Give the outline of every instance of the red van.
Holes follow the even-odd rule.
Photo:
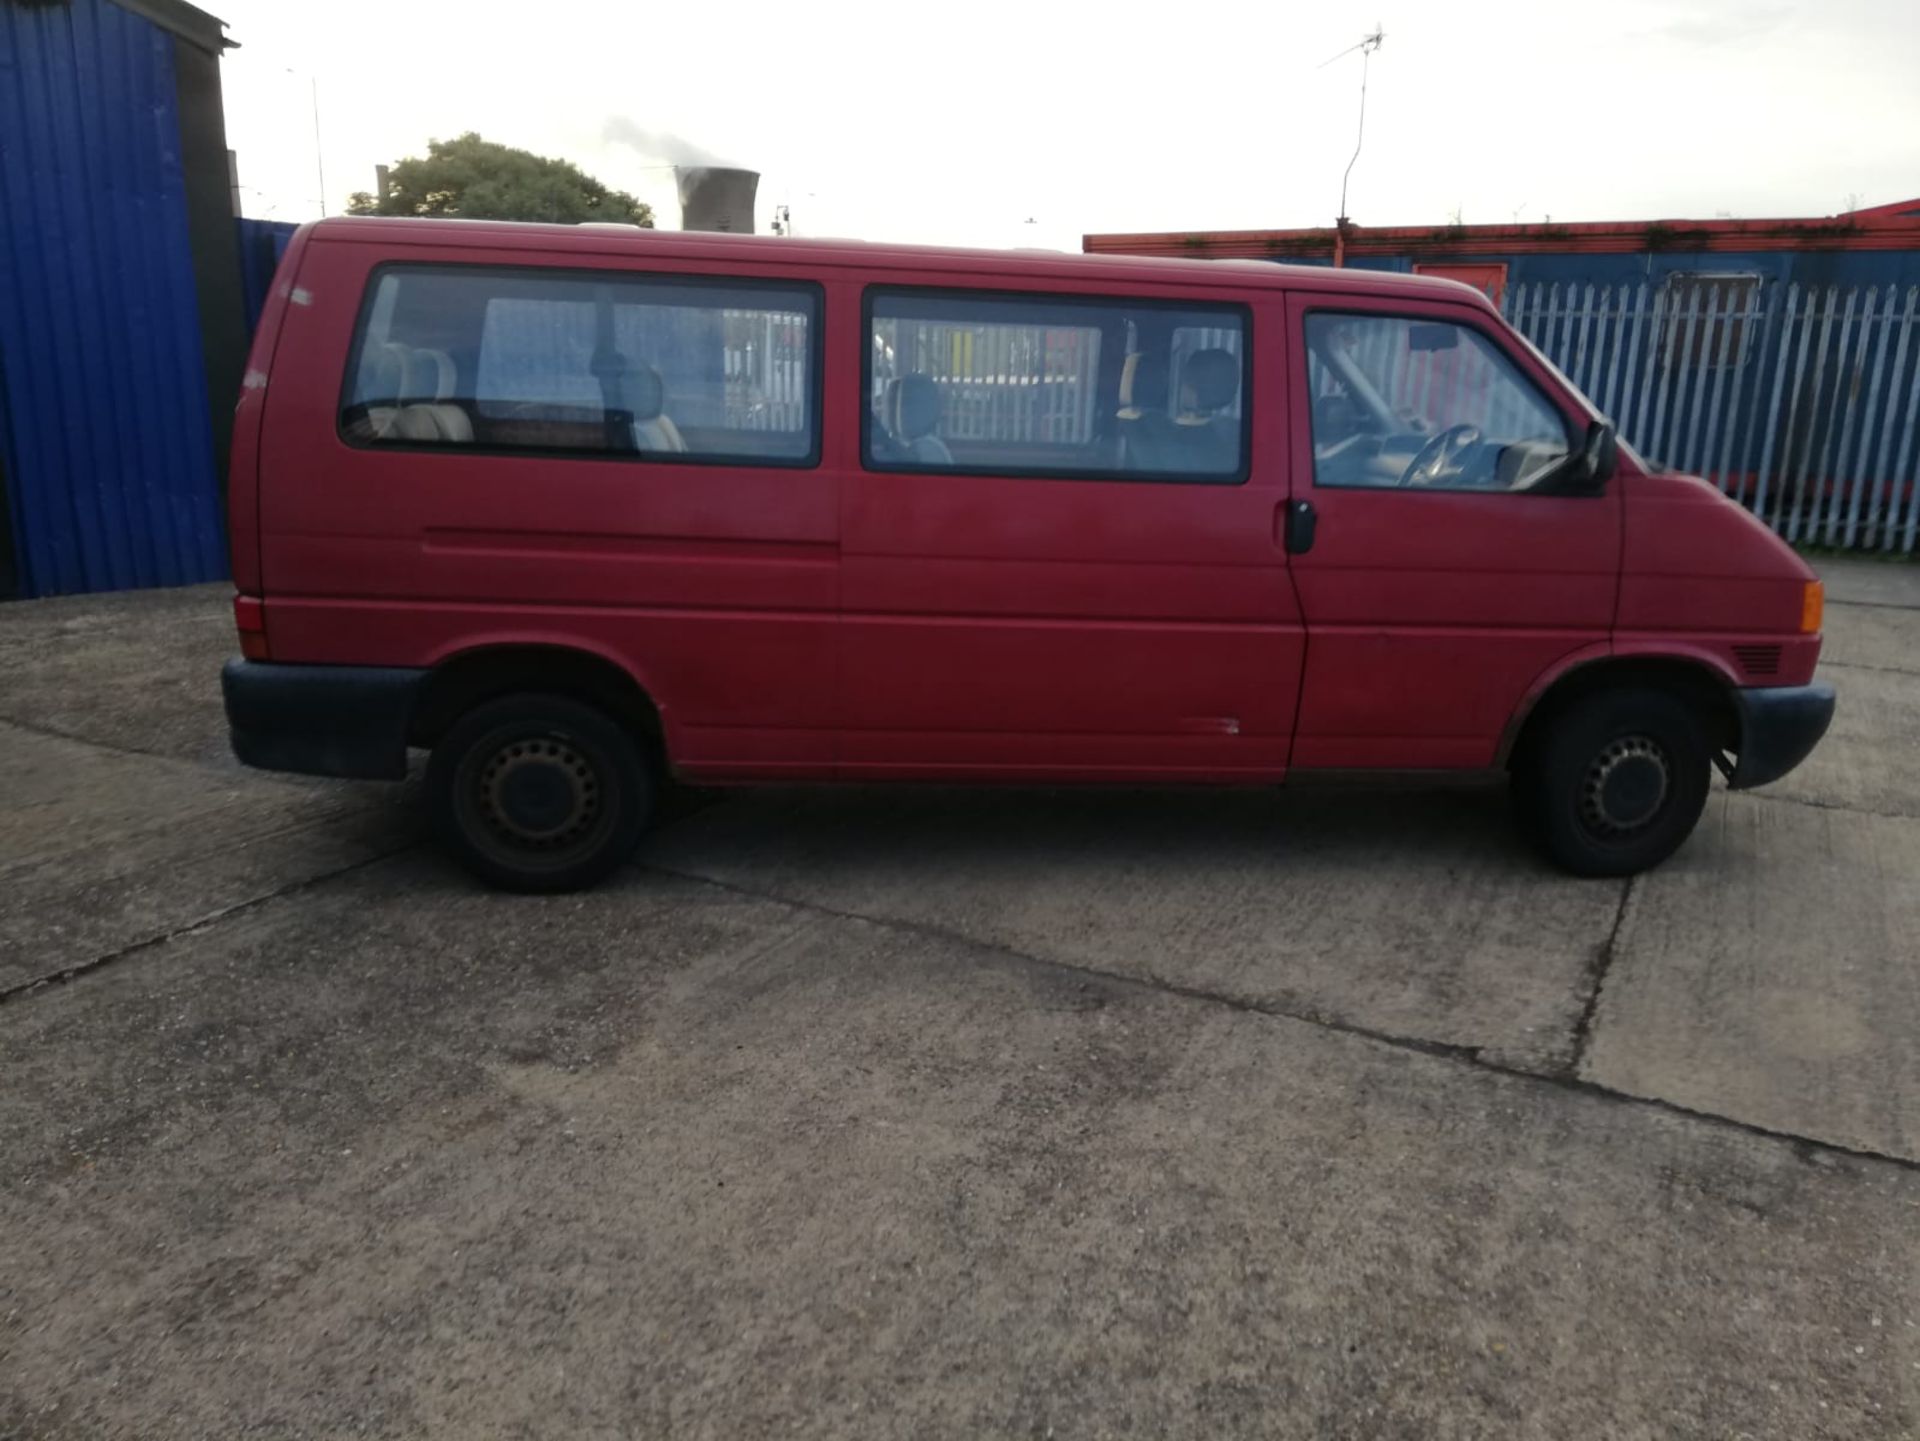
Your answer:
[[[1650,468],[1480,295],[1452,281],[1272,264],[972,252],[581,226],[336,218],[300,230],[287,252],[253,346],[234,442],[230,511],[241,652],[222,677],[235,752],[249,765],[314,774],[400,778],[409,747],[427,748],[430,800],[449,845],[486,881],[550,891],[589,884],[628,857],[668,776],[706,783],[884,781],[1275,783],[1299,770],[1506,771],[1523,825],[1552,860],[1579,874],[1629,874],[1671,854],[1697,823],[1716,765],[1735,788],[1773,781],[1805,757],[1829,724],[1833,690],[1815,682],[1823,592],[1806,563],[1703,481]]]

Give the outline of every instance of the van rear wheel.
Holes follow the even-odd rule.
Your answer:
[[[655,788],[640,749],[631,733],[601,711],[564,696],[525,692],[492,700],[461,716],[433,748],[427,774],[430,808],[444,844],[470,871],[492,886],[524,892],[562,892],[591,886],[631,857],[652,811]]]
[[[1523,828],[1551,860],[1574,875],[1624,877],[1652,867],[1670,856],[1691,834],[1705,806],[1710,787],[1711,753],[1705,726],[1693,708],[1673,693],[1651,688],[1624,688],[1592,695],[1571,705],[1516,760],[1513,779],[1516,808]]]

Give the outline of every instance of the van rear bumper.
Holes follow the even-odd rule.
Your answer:
[[[239,760],[255,768],[322,776],[399,780],[406,775],[406,743],[414,699],[427,672],[422,669],[269,663],[234,658],[223,667],[222,684],[232,749]]]
[[[1735,689],[1732,693],[1739,712],[1741,739],[1737,762],[1727,784],[1739,790],[1766,784],[1787,774],[1806,758],[1828,729],[1835,707],[1835,690],[1830,684],[1818,683],[1803,686]]]

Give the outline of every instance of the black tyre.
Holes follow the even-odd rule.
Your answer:
[[[514,694],[482,704],[458,720],[433,748],[427,772],[429,803],[444,844],[468,869],[490,885],[518,891],[557,892],[590,887],[632,856],[652,810],[655,787],[637,742],[624,727],[600,711],[561,695]]]
[[[1691,834],[1706,804],[1711,774],[1710,742],[1700,716],[1678,695],[1652,688],[1625,688],[1586,696],[1552,719],[1514,762],[1514,796],[1523,831],[1561,868],[1581,876],[1625,876],[1654,866],[1672,854]]]

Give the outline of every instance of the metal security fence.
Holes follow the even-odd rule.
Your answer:
[[[1616,422],[1623,436],[1648,460],[1702,475],[1742,502],[1791,542],[1913,553],[1920,518],[1920,287],[1806,287],[1765,282],[1756,276],[1682,274],[1655,286],[1517,285],[1503,298],[1506,316]]]
[[[939,433],[947,439],[1083,445],[1093,438],[1100,338],[1098,329],[1009,323],[978,324],[897,317],[875,317],[873,324],[875,402],[892,376],[919,373],[935,381],[943,400]]]

